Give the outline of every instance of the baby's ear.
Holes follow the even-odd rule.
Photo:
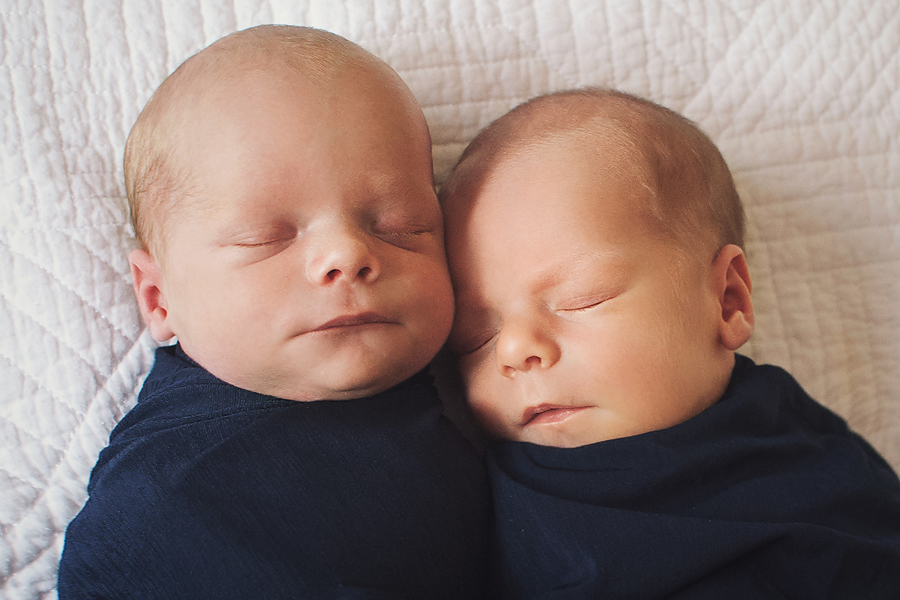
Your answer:
[[[744,252],[740,247],[730,244],[722,248],[714,261],[712,269],[713,280],[721,310],[721,318],[719,322],[719,334],[721,343],[729,350],[736,351],[750,338],[754,327],[754,314],[751,296],[752,284]]]
[[[162,342],[170,339],[175,335],[169,323],[168,304],[163,291],[163,282],[162,271],[157,261],[146,250],[137,249],[128,254],[134,289],[141,314],[154,340]]]

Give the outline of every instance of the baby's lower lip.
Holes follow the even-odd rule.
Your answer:
[[[588,407],[549,407],[537,409],[528,419],[525,424],[525,426],[558,423],[566,420],[572,416],[586,409]]]

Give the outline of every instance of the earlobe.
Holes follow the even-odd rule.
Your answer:
[[[158,263],[145,249],[135,249],[129,255],[129,260],[135,294],[142,317],[152,336],[157,342],[163,342],[172,338],[174,334],[169,322],[168,304],[163,291],[163,281],[161,268]]]
[[[719,325],[720,342],[730,351],[735,351],[748,341],[754,328],[754,314],[751,294],[752,284],[744,252],[740,247],[730,244],[722,248],[714,261],[713,272],[716,282],[721,313]]]

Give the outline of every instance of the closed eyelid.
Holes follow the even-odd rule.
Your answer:
[[[422,188],[400,183],[380,187],[372,190],[369,207],[377,221],[400,224],[407,222],[418,225],[423,228],[433,228],[439,226],[442,219],[440,206],[432,187]]]
[[[431,247],[431,243],[442,231],[439,220],[428,219],[426,215],[418,214],[388,214],[377,217],[370,225],[370,234],[391,245],[410,251],[424,251]]]
[[[251,247],[264,246],[270,244],[292,240],[298,236],[299,232],[297,225],[291,222],[278,220],[267,220],[259,222],[248,220],[234,224],[223,229],[220,240],[222,246]]]
[[[373,228],[376,234],[387,236],[409,236],[422,235],[435,232],[436,228],[429,226],[411,223],[398,226],[385,225],[376,223]]]
[[[458,357],[467,356],[471,355],[489,346],[491,342],[497,338],[497,332],[492,333],[486,333],[482,336],[475,336],[464,342],[458,343],[448,342],[448,348],[452,354]]]
[[[616,294],[596,294],[588,296],[577,297],[555,305],[554,309],[558,311],[569,312],[574,312],[581,311],[596,307],[613,298]]]
[[[287,237],[276,237],[257,240],[238,241],[230,245],[238,247],[253,248],[267,246],[280,243],[284,243],[290,241],[295,236]]]
[[[407,210],[402,209],[397,211],[387,211],[383,214],[379,215],[373,220],[372,229],[377,233],[387,235],[416,235],[432,233],[440,229],[441,225],[440,213],[430,214],[426,211],[417,209]]]
[[[465,316],[457,309],[456,322],[448,340],[447,346],[451,353],[457,356],[469,355],[484,347],[497,337],[500,327],[493,327],[490,321],[484,313],[473,314],[470,309]],[[460,324],[466,323],[465,328]]]

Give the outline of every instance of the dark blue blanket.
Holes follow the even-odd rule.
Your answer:
[[[886,462],[836,415],[813,401],[785,371],[739,357],[728,391],[720,402],[689,421],[669,429],[573,449],[560,449],[505,441],[487,452],[497,511],[495,582],[498,597],[522,598],[755,599],[900,599],[900,482]]]
[[[394,388],[370,398],[348,401],[292,402],[247,392],[219,381],[174,348],[162,348],[135,407],[115,429],[91,476],[88,503],[68,528],[59,577],[59,598],[203,598],[480,598],[484,586],[490,501],[483,465],[476,452],[440,413],[440,405],[429,375],[423,373]]]

